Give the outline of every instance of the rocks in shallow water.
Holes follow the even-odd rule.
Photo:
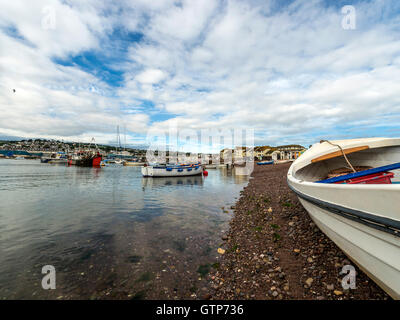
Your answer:
[[[141,256],[137,255],[134,255],[127,257],[127,261],[131,263],[137,263],[141,260]]]
[[[211,268],[212,267],[208,264],[203,264],[205,265],[200,265],[198,268],[197,272],[203,277],[208,274]]]

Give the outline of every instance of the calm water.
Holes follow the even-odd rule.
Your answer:
[[[200,297],[205,290],[204,274],[214,266],[222,233],[227,230],[232,213],[230,209],[242,188],[247,184],[247,177],[234,175],[231,171],[210,169],[208,177],[158,178],[142,178],[139,167],[110,166],[105,168],[84,168],[45,164],[32,160],[4,160],[0,161],[0,299],[20,298],[27,299],[120,299],[191,298]],[[42,275],[41,270],[44,265],[53,265],[56,270],[56,290],[43,290],[41,286]]]

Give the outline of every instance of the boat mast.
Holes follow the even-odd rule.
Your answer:
[[[124,151],[126,151],[126,126],[124,123]]]
[[[119,127],[119,126],[118,124],[117,127],[117,139],[116,143],[117,141],[116,146],[116,154],[118,154],[118,147],[120,143]]]

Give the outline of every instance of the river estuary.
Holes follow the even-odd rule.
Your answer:
[[[42,164],[37,160],[15,160],[1,159],[0,167],[0,299],[176,299],[201,297],[205,290],[206,281],[205,276],[215,265],[218,247],[221,243],[221,237],[228,227],[232,214],[231,208],[243,187],[248,183],[248,177],[235,175],[231,170],[210,168],[208,177],[156,178],[142,178],[139,167],[110,166],[102,168],[86,168],[60,165]],[[53,265],[56,271],[56,290],[42,290],[42,268],[46,265]]]

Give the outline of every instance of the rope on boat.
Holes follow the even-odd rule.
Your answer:
[[[335,146],[339,148],[341,152],[347,163],[353,171],[355,173],[357,172],[352,165],[348,159],[345,153],[341,147],[340,145],[336,144],[333,143],[327,140],[321,140],[320,143],[326,142],[332,145],[333,146]]]

